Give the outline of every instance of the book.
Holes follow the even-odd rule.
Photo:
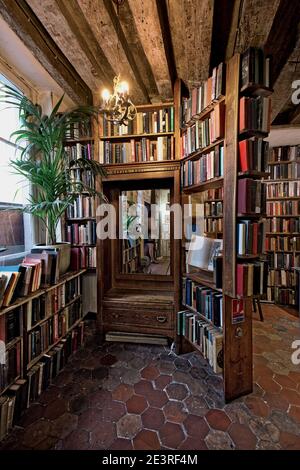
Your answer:
[[[190,242],[189,247],[187,258],[187,265],[200,268],[206,270],[213,271],[213,258],[219,255],[223,248],[223,240],[206,238],[207,237],[200,236],[193,234]]]

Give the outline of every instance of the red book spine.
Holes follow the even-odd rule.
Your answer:
[[[253,223],[253,245],[252,250],[253,248],[253,253],[254,255],[258,254],[258,230],[259,226],[258,223]]]
[[[239,143],[239,165],[240,171],[245,172],[249,170],[249,161],[248,144],[248,140],[244,140],[240,142]]]
[[[239,124],[239,128],[240,132],[243,132],[246,128],[246,98],[244,97],[243,96],[240,100],[240,105]]]

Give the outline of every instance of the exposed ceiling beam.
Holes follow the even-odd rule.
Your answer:
[[[79,75],[73,66],[64,55],[32,10],[24,0],[16,0],[12,2],[9,0],[0,0],[0,14],[7,23],[29,49],[41,64],[53,78],[69,96],[75,103],[92,103],[93,100],[91,90]]]
[[[210,62],[212,33],[213,17],[213,0],[173,0],[167,2],[169,19],[177,71],[179,77],[191,87],[208,78]]]
[[[76,0],[97,41],[104,53],[112,68],[116,73],[121,75],[122,80],[126,80],[129,84],[130,90],[130,94],[135,104],[141,104],[147,101],[142,90],[136,80],[135,76],[124,51],[115,29],[112,23],[109,15],[105,7],[103,0]],[[94,97],[99,99],[99,89],[95,89]],[[112,89],[112,82],[109,88]]]
[[[134,31],[138,40],[137,46],[142,48],[142,56],[146,58],[147,63],[151,70],[151,76],[156,81],[157,96],[150,96],[152,101],[159,99],[163,101],[172,99],[173,94],[164,45],[161,26],[157,9],[156,0],[147,0],[145,3],[140,0],[126,0],[126,4],[131,9],[132,18],[128,23],[129,29],[133,23],[132,31]],[[133,53],[137,54],[137,50],[133,40]],[[129,43],[130,34],[124,29]],[[120,14],[122,21],[122,7]],[[150,84],[146,83],[148,88]],[[125,27],[124,23],[121,24]]]
[[[134,74],[136,81],[143,93],[146,102],[151,102],[149,94],[141,73],[133,54],[128,43],[120,22],[120,19],[117,14],[116,10],[112,1],[110,0],[102,0],[108,13],[113,26],[121,44],[128,61]]]
[[[239,31],[239,25],[243,7],[244,1],[245,0],[235,0],[232,13],[232,17],[230,23],[231,25],[228,36],[228,40],[226,44],[226,61],[228,61],[234,54],[237,40],[237,36]]]
[[[210,61],[210,75],[213,68],[217,66],[220,63],[226,61],[226,49],[229,39],[232,21],[234,14],[234,7],[237,2],[234,0],[214,0],[213,26],[212,29],[212,39]]]
[[[268,37],[264,49],[266,54],[272,56],[272,71],[273,83],[275,83],[279,75],[295,47],[298,36],[298,28],[300,20],[300,6],[298,2],[287,0],[281,0]]]
[[[169,20],[168,11],[166,0],[156,0],[156,6],[158,14],[163,41],[165,55],[167,60],[169,74],[172,86],[173,88],[178,75],[177,72],[175,57]]]
[[[110,86],[115,74],[115,72],[111,66],[99,44],[96,39],[90,26],[82,12],[78,4],[77,0],[55,0],[60,10],[77,40],[79,45],[89,60],[93,68],[93,75],[100,78],[106,86]]]

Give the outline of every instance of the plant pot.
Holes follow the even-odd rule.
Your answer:
[[[37,248],[48,250],[46,249],[54,249],[59,250],[59,276],[61,276],[67,272],[70,266],[71,256],[71,244],[67,242],[62,242],[51,245],[41,244],[36,245]]]

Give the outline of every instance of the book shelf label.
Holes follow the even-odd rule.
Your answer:
[[[232,299],[232,310],[231,308],[232,314],[232,324],[239,324],[244,322],[245,320],[245,316],[244,303],[242,299]]]

